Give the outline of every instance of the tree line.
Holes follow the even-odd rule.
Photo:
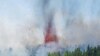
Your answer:
[[[73,51],[69,51],[67,50],[62,53],[60,52],[48,53],[48,56],[100,56],[100,45],[96,47],[92,47],[88,46],[86,50],[82,51],[80,48],[77,48]]]

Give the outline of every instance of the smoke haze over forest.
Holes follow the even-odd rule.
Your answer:
[[[44,44],[45,29],[48,19],[51,15],[48,14],[51,13],[53,17],[53,26],[57,29],[55,30],[59,40],[59,44],[63,47],[71,46],[73,47],[71,48],[76,48],[72,46],[86,46],[88,45],[95,46],[100,45],[100,9],[99,4],[100,6],[100,0],[0,0],[0,50],[1,56],[8,56],[9,52],[11,49],[11,47],[14,51],[13,50],[13,55],[22,56],[28,56],[28,55],[27,51],[26,46],[30,46],[33,47],[42,44]]]

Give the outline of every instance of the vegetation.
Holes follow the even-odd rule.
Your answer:
[[[55,52],[53,53],[49,53],[48,56],[60,56],[60,52]]]
[[[63,53],[62,54],[59,52],[49,53],[48,56],[100,56],[100,46],[95,47],[91,47],[89,46],[88,45],[87,50],[83,51],[80,50],[80,48],[77,48],[73,51],[72,52],[67,50]]]

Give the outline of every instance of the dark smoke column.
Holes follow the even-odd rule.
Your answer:
[[[49,44],[49,43],[53,42],[57,43],[58,41],[57,37],[55,33],[52,28],[52,19],[49,19],[48,25],[46,29],[45,42],[44,40],[45,44]]]
[[[59,45],[58,44],[58,39],[56,33],[54,28],[53,30],[53,20],[51,15],[48,19],[47,23],[46,32],[44,39],[44,44],[40,45],[37,51],[36,52],[36,56],[48,56],[48,52],[49,53],[59,52],[61,49]]]

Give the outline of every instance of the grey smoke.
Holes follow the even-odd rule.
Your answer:
[[[0,56],[29,56],[29,52],[31,48],[32,47],[34,47],[44,43],[45,27],[47,23],[45,22],[49,19],[46,18],[49,18],[51,12],[53,14],[54,24],[54,25],[56,29],[56,33],[59,39],[59,44],[63,47],[67,47],[72,46],[72,49],[76,47],[76,46],[80,46],[82,45],[87,46],[88,44],[92,46],[95,46],[100,45],[100,18],[99,20],[100,12],[99,14],[100,10],[99,4],[100,6],[100,1],[98,0],[0,0]],[[29,50],[27,50],[26,46],[27,48],[28,45],[30,48]],[[10,55],[7,55],[8,54]]]

